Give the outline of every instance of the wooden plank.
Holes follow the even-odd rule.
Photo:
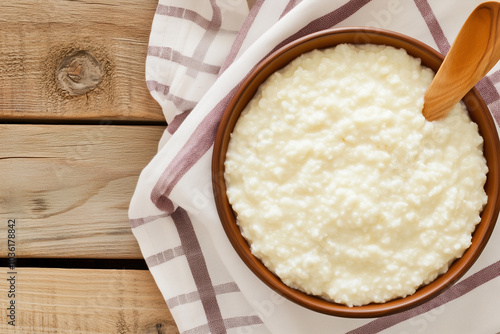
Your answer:
[[[9,268],[0,268],[2,275],[0,286],[1,306],[4,311],[0,321],[0,332],[5,333],[41,334],[48,333],[94,334],[103,333],[128,333],[173,334],[178,332],[170,312],[149,271],[133,270],[94,270],[72,269],[16,268],[16,274],[8,274]],[[14,301],[14,317],[9,317],[11,301]],[[14,320],[15,328],[7,322]],[[8,281],[12,275],[15,280]],[[12,290],[15,296],[9,295]]]
[[[165,121],[161,109],[151,96],[145,84],[145,62],[151,25],[158,0],[82,0],[78,1],[50,0],[41,2],[33,0],[0,1],[0,119],[9,120],[29,119],[46,120],[92,120],[99,119],[143,121]],[[91,80],[100,77],[98,85],[90,92],[71,95],[63,89],[59,82],[68,82],[74,87],[85,86],[84,81]],[[100,75],[87,66],[92,57],[100,69]],[[83,55],[84,63],[79,63],[77,55]]]
[[[7,223],[9,219],[16,219],[16,256],[36,258],[54,257],[101,258],[142,258],[137,242],[131,232],[128,221],[128,207],[140,173],[156,153],[159,139],[165,127],[157,126],[70,125],[36,125],[0,124],[0,235],[7,237]],[[7,243],[1,242],[0,247],[0,257],[7,257]]]

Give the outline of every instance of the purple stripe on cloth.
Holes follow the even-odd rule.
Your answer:
[[[427,312],[456,299],[497,277],[500,276],[500,261],[498,261],[493,264],[484,268],[472,275],[451,287],[444,292],[428,302],[404,312],[395,314],[376,319],[348,333],[349,334],[374,334],[391,327],[416,316]]]
[[[146,84],[149,90],[158,92],[164,95],[166,99],[172,102],[175,106],[181,113],[175,116],[169,123],[167,127],[167,131],[171,134],[175,133],[175,132],[196,105],[197,103],[193,101],[190,101],[174,95],[170,93],[170,86],[162,84],[154,80],[147,80]]]
[[[208,29],[210,25],[210,21],[198,13],[192,10],[184,8],[159,4],[158,5],[155,14],[160,15],[185,19],[197,24],[204,29]]]
[[[486,101],[485,95],[489,95],[488,99],[490,100],[488,106],[494,118],[498,125],[500,125],[500,95],[498,91],[494,85],[500,82],[500,70],[493,73],[489,77],[484,78],[479,84],[483,84],[482,82],[483,80],[488,83],[484,88],[480,85],[476,85],[476,86],[483,97]]]
[[[229,65],[233,63],[240,50],[243,43],[249,31],[265,0],[258,0],[252,7],[252,8],[244,22],[239,32],[234,41],[230,51],[228,55],[225,60],[220,72],[219,71],[219,75],[225,71]]]
[[[210,29],[211,21],[207,19],[195,11],[189,9],[178,7],[159,4],[155,13],[157,15],[167,16],[186,20],[190,21],[205,30]],[[219,33],[227,33],[234,34],[238,32],[237,30],[232,30],[220,28]]]
[[[204,63],[204,62],[196,58],[183,55],[179,52],[169,47],[148,46],[147,55],[151,57],[157,57],[163,59],[168,60],[186,67],[192,71],[194,70],[204,72],[211,74],[217,74],[220,70],[220,66],[213,65]]]
[[[283,11],[280,16],[280,19],[296,6],[297,4],[301,2],[301,0],[289,0],[289,1]]]
[[[489,76],[489,77],[493,84],[496,84],[500,82],[500,70],[499,70],[495,72],[490,75]]]
[[[167,217],[170,214],[164,213],[163,213],[159,215],[145,217],[143,218],[129,219],[129,223],[131,227],[132,228],[136,228],[147,223],[157,220],[161,218]]]
[[[157,254],[145,258],[145,261],[149,268],[156,266],[169,261],[175,258],[180,256],[185,255],[184,251],[181,245],[177,247],[171,248]]]
[[[489,77],[485,77],[477,83],[476,86],[486,104],[491,104],[499,100],[500,96],[492,81]]]
[[[437,45],[440,52],[444,55],[446,55],[450,48],[450,45],[431,7],[427,0],[415,0],[415,3],[422,16],[428,27]]]
[[[200,296],[198,291],[194,291],[187,294],[183,294],[170,298],[166,300],[169,310],[177,306],[186,304],[194,302],[200,300]],[[214,286],[214,288],[216,295],[220,295],[229,293],[240,292],[238,286],[233,282],[223,284]]]
[[[178,296],[167,299],[166,302],[170,310],[180,305],[183,305],[191,303],[200,300],[200,296],[198,292],[199,291],[193,291],[193,292],[185,294],[178,295]]]
[[[188,264],[196,286],[196,290],[199,292],[201,302],[207,318],[209,329],[211,333],[226,333],[226,331],[217,299],[216,295],[201,247],[196,236],[196,234],[188,213],[179,206],[171,215],[178,233]]]
[[[149,91],[155,91],[160,93],[166,96],[167,100],[172,101],[178,110],[185,111],[192,110],[196,106],[197,102],[192,101],[173,95],[170,91],[170,86],[160,83],[154,80],[147,80],[146,83]]]
[[[276,50],[285,45],[299,38],[314,32],[330,28],[341,22],[345,20],[351,16],[367,4],[373,0],[352,0],[333,11],[328,13],[321,17],[312,21],[303,28],[280,43],[274,50]]]
[[[171,134],[175,133],[182,123],[187,117],[191,111],[192,110],[188,110],[176,116],[175,116],[172,121],[168,124],[167,129],[167,131]]]
[[[222,294],[235,292],[239,292],[240,290],[236,283],[234,282],[229,282],[227,283],[214,286],[214,289],[217,295]]]
[[[253,316],[237,317],[225,319],[224,322],[226,328],[237,328],[254,325],[261,324],[263,323],[261,319],[256,315]]]
[[[490,77],[485,77],[475,85],[483,99],[488,106],[490,111],[498,125],[500,125],[500,95],[493,82]]]
[[[205,57],[221,26],[222,22],[222,18],[221,9],[217,5],[216,0],[210,0],[212,8],[212,19],[199,43],[196,48],[193,54],[193,58],[202,61]],[[189,67],[186,74],[195,78],[198,72],[195,68]],[[217,73],[219,73],[220,67]]]
[[[175,207],[172,201],[166,196],[159,196],[154,203],[159,209],[163,211],[168,215],[170,215],[175,209]],[[153,199],[153,197],[150,198]]]
[[[200,123],[179,153],[174,158],[167,167],[151,192],[151,200],[159,209],[167,212],[173,209],[173,203],[167,198],[175,186],[184,175],[210,148],[214,142],[219,122],[222,114],[229,100],[236,90],[234,87]]]

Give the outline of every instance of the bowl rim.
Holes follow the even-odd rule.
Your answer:
[[[486,190],[489,194],[488,201],[481,214],[481,220],[474,231],[471,245],[460,258],[455,260],[448,270],[430,283],[421,287],[412,295],[384,302],[352,307],[328,301],[319,297],[313,296],[287,286],[258,259],[250,252],[249,245],[240,232],[235,215],[227,199],[224,175],[224,164],[227,147],[234,125],[247,102],[241,97],[245,95],[252,97],[258,87],[269,75],[285,65],[302,53],[319,48],[310,46],[321,41],[319,45],[328,44],[324,47],[331,47],[342,43],[331,44],[330,39],[343,38],[350,35],[355,44],[367,43],[391,45],[386,41],[395,41],[402,44],[409,54],[420,53],[427,55],[421,61],[436,72],[444,57],[439,52],[421,41],[406,35],[385,29],[361,27],[330,28],[310,34],[290,42],[265,56],[245,77],[229,101],[224,111],[216,134],[212,156],[212,183],[216,207],[224,230],[232,246],[246,266],[263,282],[274,291],[293,302],[316,312],[340,317],[361,318],[384,316],[410,309],[434,298],[456,282],[467,272],[480,255],[492,233],[500,211],[499,181],[500,144],[494,120],[487,106],[474,87],[463,99],[467,105],[473,122],[481,121],[483,125],[484,153],[489,167],[496,166],[493,170],[490,168],[485,186]],[[369,41],[372,37],[381,38],[383,43]],[[248,88],[252,83],[261,80],[255,89]],[[290,58],[290,54],[298,54]],[[486,133],[489,141],[484,137]]]

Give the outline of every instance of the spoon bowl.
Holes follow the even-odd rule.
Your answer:
[[[500,58],[500,15],[500,2],[485,2],[476,7],[463,25],[424,97],[424,107],[422,112],[427,121],[433,121],[445,116],[465,95],[479,81],[487,74]]]

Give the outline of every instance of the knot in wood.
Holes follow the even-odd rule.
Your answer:
[[[98,61],[87,51],[78,51],[69,55],[63,59],[57,71],[57,78],[61,88],[70,95],[83,95],[95,89],[102,80],[102,70]]]

